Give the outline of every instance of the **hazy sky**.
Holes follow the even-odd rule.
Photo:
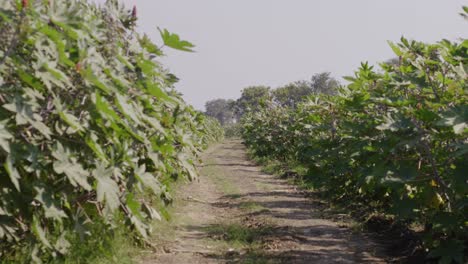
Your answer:
[[[446,38],[452,40],[468,37],[468,22],[459,16],[462,5],[468,5],[468,0],[291,0],[123,0],[127,7],[138,6],[139,30],[151,36],[155,42],[161,43],[157,27],[166,28],[170,31],[178,34],[196,45],[196,53],[189,53],[166,50],[167,57],[159,60],[182,80],[177,85],[177,89],[183,93],[186,100],[198,109],[202,109],[207,100],[218,98],[237,98],[240,94],[240,90],[250,85],[265,85],[277,87],[293,81],[309,79],[315,73],[330,71],[334,77],[351,76],[363,60],[373,64],[393,57],[391,49],[388,47],[387,40],[396,41],[402,36],[420,41],[433,42]],[[94,0],[101,3],[105,0]]]

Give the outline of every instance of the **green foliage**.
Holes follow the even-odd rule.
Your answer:
[[[138,249],[138,240],[135,239],[134,231],[130,230],[125,224],[125,222],[121,220],[114,229],[108,230],[107,224],[101,221],[97,221],[87,226],[88,234],[86,238],[86,243],[84,243],[77,233],[70,233],[67,239],[70,243],[70,247],[67,255],[63,258],[55,259],[52,263],[76,264],[85,263],[100,263],[104,264],[121,263],[123,264],[128,263],[134,263],[133,258],[137,255]]]
[[[467,233],[467,214],[468,114],[467,79],[468,60],[467,39],[457,44],[445,40],[436,44],[426,44],[402,38],[401,43],[390,45],[399,58],[399,62],[383,63],[379,72],[364,62],[354,76],[345,78],[352,83],[340,89],[336,95],[316,94],[295,109],[269,103],[243,117],[243,139],[257,157],[275,159],[285,163],[299,164],[308,169],[307,178],[315,188],[323,190],[330,198],[344,203],[365,205],[376,211],[389,214],[406,223],[419,223],[425,225],[424,247],[430,251],[429,258],[439,258],[441,263],[462,262]]]
[[[234,109],[237,115],[241,116],[250,111],[255,111],[260,108],[262,103],[266,101],[271,99],[270,87],[262,86],[252,86],[244,89],[243,88],[241,96],[234,104]]]
[[[142,241],[150,231],[149,220],[161,218],[152,204],[143,198],[150,192],[159,201],[171,200],[164,182],[166,178],[196,177],[195,163],[197,154],[209,143],[222,137],[222,130],[216,121],[209,119],[186,104],[172,88],[174,77],[152,59],[161,55],[161,51],[146,37],[133,32],[135,14],[124,9],[115,1],[111,0],[101,9],[83,0],[71,1],[32,1],[24,7],[13,0],[0,0],[0,161],[3,165],[0,170],[0,259],[13,262],[18,254],[29,257],[24,262],[58,261],[71,252],[74,236],[88,242],[101,230],[104,235],[119,227],[121,220],[138,235],[137,240]],[[165,30],[162,35],[167,46],[184,50],[194,47]],[[93,224],[104,226],[105,230],[92,229]]]
[[[281,106],[294,108],[302,102],[306,100],[308,96],[315,94],[335,94],[337,89],[340,85],[338,81],[333,78],[329,72],[324,72],[322,73],[314,74],[310,81],[297,81],[278,88],[272,89],[266,86],[254,86],[248,87],[242,90],[241,97],[235,101],[228,103],[231,105],[226,109],[233,110],[238,120],[242,118],[243,115],[250,112],[254,112],[263,107],[271,101]],[[222,99],[218,99],[209,102],[215,102]]]
[[[337,89],[340,85],[338,81],[332,77],[330,72],[321,72],[323,73],[319,73],[312,76],[310,84],[312,90],[314,94],[322,93],[325,94],[336,94]]]
[[[311,85],[308,82],[302,81],[291,83],[285,86],[274,89],[272,92],[274,99],[274,101],[283,106],[291,107],[295,107],[301,102],[305,100],[307,96],[311,95],[313,92]]]
[[[171,33],[166,29],[162,30],[158,28],[159,31],[162,39],[163,39],[164,45],[177,50],[185,51],[189,52],[193,52],[194,45],[188,41],[182,40],[180,38],[177,34]]]
[[[272,228],[270,226],[248,227],[244,225],[236,223],[226,224],[214,225],[206,227],[206,232],[212,237],[218,237],[234,245],[238,246],[242,246],[251,244],[259,241],[261,237],[266,235],[271,232]]]
[[[226,125],[222,128],[224,128],[224,134],[226,138],[241,138],[242,132],[242,126],[239,122],[235,124]]]
[[[462,17],[468,20],[468,6],[463,6],[463,12],[459,14],[462,16]]]
[[[234,100],[216,99],[209,101],[205,103],[205,109],[206,109],[205,113],[206,115],[217,119],[220,123],[220,124],[224,126],[236,122],[236,118],[233,110]]]

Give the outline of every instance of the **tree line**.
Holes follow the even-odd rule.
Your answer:
[[[337,89],[340,85],[339,81],[333,77],[330,72],[322,72],[312,76],[310,80],[304,80],[296,81],[280,87],[273,89],[267,86],[250,86],[243,89],[239,98],[235,100],[231,99],[216,99],[206,102],[205,107],[205,114],[218,120],[222,125],[226,126],[238,123],[243,115],[251,111],[256,111],[266,102],[272,102],[280,106],[294,108],[300,103],[304,101],[308,96],[319,93],[332,95],[337,93]]]

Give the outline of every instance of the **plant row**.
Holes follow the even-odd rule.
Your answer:
[[[243,139],[256,157],[277,160],[285,164],[298,164],[308,170],[304,179],[335,201],[370,208],[371,212],[383,213],[409,225],[420,226],[424,229],[422,241],[429,258],[439,259],[441,263],[463,263],[466,250],[468,207],[468,100],[467,94],[468,40],[456,44],[445,40],[433,45],[402,39],[400,44],[389,44],[399,59],[392,63],[383,63],[378,71],[364,62],[354,76],[346,78],[349,84],[338,89],[337,95],[318,94],[311,96],[296,108],[288,108],[272,102],[263,102],[257,111],[246,114],[243,119]]]
[[[84,0],[62,1],[30,1],[0,0],[0,161],[3,165],[0,170],[0,260],[13,262],[20,256],[25,257],[25,262],[47,262],[67,255],[71,245],[70,240],[78,235],[85,244],[95,223],[104,226],[103,234],[123,224],[134,230],[143,241],[151,230],[150,219],[161,219],[157,206],[171,200],[165,183],[171,179],[196,177],[197,154],[211,142],[220,139],[223,133],[217,121],[209,119],[186,104],[172,87],[176,78],[165,70],[155,59],[163,55],[161,49],[151,42],[147,36],[138,34],[133,30],[137,19],[136,10],[128,11],[112,0],[101,8]],[[161,32],[165,46],[188,51],[193,45],[166,31]]]

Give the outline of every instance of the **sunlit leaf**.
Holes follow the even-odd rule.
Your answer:
[[[112,178],[112,169],[106,169],[104,164],[98,164],[97,168],[93,171],[93,175],[97,182],[97,189],[96,187],[97,194],[97,198],[99,202],[103,203],[112,211],[116,209],[120,206],[119,189],[118,185]]]
[[[159,27],[158,29],[165,45],[171,48],[184,51],[193,52],[194,45],[188,41],[182,40],[180,38],[177,34],[171,33],[166,29],[161,30]]]

